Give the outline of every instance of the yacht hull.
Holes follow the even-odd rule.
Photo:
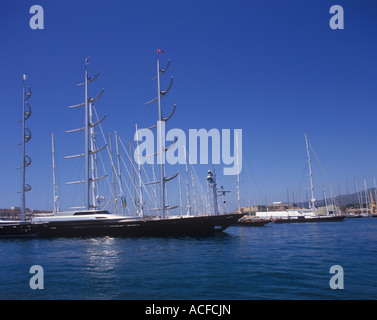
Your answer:
[[[212,234],[224,231],[227,228],[238,221],[244,214],[226,214],[220,215],[207,216],[170,218],[166,219],[128,220],[91,220],[79,222],[80,221],[62,221],[41,223],[37,227],[37,237],[85,237],[108,236],[140,236],[199,235]]]
[[[254,227],[261,227],[271,222],[270,220],[260,219],[246,219],[244,220],[242,219],[235,223],[236,226]]]
[[[9,222],[5,221],[6,222],[0,222],[0,237],[31,237],[36,236],[37,232],[35,227],[32,223],[26,222],[21,222],[17,221],[13,222]]]
[[[328,216],[325,216],[321,217],[312,217],[308,218],[304,217],[292,218],[283,218],[275,220],[274,219],[274,223],[302,223],[321,222],[336,222],[343,221],[345,218],[345,216],[334,216],[326,217]]]

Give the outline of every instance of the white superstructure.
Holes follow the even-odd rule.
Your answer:
[[[316,211],[315,211],[311,209],[286,209],[288,210],[280,211],[274,211],[256,212],[255,215],[257,218],[270,219],[290,218],[297,217],[312,217],[317,216]]]

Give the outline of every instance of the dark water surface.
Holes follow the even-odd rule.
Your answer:
[[[276,225],[271,223],[259,228],[230,227],[222,234],[210,237],[159,237],[123,238],[25,239],[0,239],[0,299],[231,299],[377,299],[377,218],[372,218],[350,219],[339,222]],[[332,265],[340,265],[344,271],[344,289],[331,290],[329,283],[332,276],[329,272]],[[31,290],[29,281],[33,275],[29,271],[32,265],[40,265],[44,272],[44,289]]]

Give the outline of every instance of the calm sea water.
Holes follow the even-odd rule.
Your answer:
[[[184,237],[104,238],[48,239],[0,239],[0,299],[231,299],[377,299],[377,218],[347,219],[342,222],[276,225],[271,223],[260,228],[230,227],[222,234],[211,237]],[[44,290],[32,290],[28,284],[32,275],[28,272],[32,265],[41,265],[44,271]],[[332,290],[328,284],[332,275],[329,271],[332,265],[341,265],[344,271],[344,289]]]

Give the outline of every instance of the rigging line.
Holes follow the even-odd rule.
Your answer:
[[[132,183],[132,185],[135,189],[137,187],[133,180],[126,164],[123,158],[124,157],[120,157],[121,160],[123,165],[125,168],[129,178]],[[118,136],[118,142],[119,140],[121,146],[126,154],[130,162],[131,162],[131,160],[130,156],[127,151],[123,143],[122,139]],[[142,180],[141,183],[143,188],[144,186],[144,189],[150,201],[152,201],[152,199],[148,191],[145,186],[144,182]],[[131,191],[129,190],[127,182],[126,182],[124,176],[123,178],[123,182],[124,180],[128,190],[128,191],[130,194],[131,199],[134,199],[134,197],[135,196],[131,195]],[[135,166],[132,166],[133,171],[134,169],[135,174],[138,174],[138,172],[136,172]],[[139,198],[139,202],[141,201],[140,196],[140,194],[137,194],[138,198]],[[145,203],[142,204],[148,209],[148,205]],[[137,210],[135,201],[131,201],[134,203],[135,210],[136,208]]]
[[[158,187],[158,191],[160,194],[159,184],[154,184],[153,187],[153,191],[155,196],[155,200],[154,203],[156,209],[158,207],[157,198],[157,189]],[[155,172],[155,167],[153,163],[152,168],[152,175],[153,181],[157,181],[156,173]],[[377,197],[376,198],[377,200]]]
[[[242,192],[247,199],[245,205],[250,207],[251,205],[251,201],[255,206],[257,203],[257,193],[258,192],[259,193],[259,197],[262,199],[260,191],[257,183],[255,177],[251,168],[251,164],[249,163],[248,158],[246,158],[247,162],[247,169],[249,170],[244,170],[242,176],[240,176],[240,188],[242,189]],[[257,187],[257,192],[255,191],[253,186]],[[251,171],[252,177],[250,177],[250,173],[247,171]],[[254,178],[255,183],[251,180]],[[242,184],[245,188],[241,188]]]
[[[120,157],[121,160],[126,170],[131,182],[132,182],[132,186],[136,186],[135,187],[137,186],[133,183],[130,172],[129,171],[123,158],[124,157]],[[152,199],[149,194],[145,187],[144,183],[143,182],[142,180],[142,186],[143,184],[146,193],[150,201],[151,200],[152,202]],[[129,190],[129,192],[131,197],[133,200],[133,194],[132,196]],[[140,195],[138,194],[137,196],[139,197],[139,202],[140,200]],[[126,182],[125,179],[124,181]],[[121,143],[122,145],[122,142]],[[126,184],[127,186],[127,183]],[[127,187],[128,189],[128,186]]]
[[[127,181],[125,179],[123,174],[122,177],[125,183],[124,183],[127,189],[129,195],[132,200],[133,198],[133,197],[129,188],[128,187]],[[131,215],[130,208],[130,206],[125,206],[127,207],[127,211],[129,215]],[[118,176],[117,178],[117,181],[120,186],[120,181]],[[120,205],[122,206],[123,204],[121,201]],[[124,158],[120,157],[121,160],[124,160],[122,159]],[[127,172],[128,172],[127,166],[126,168]],[[111,187],[109,185],[109,187],[111,191]],[[108,183],[110,183],[109,180],[108,178]],[[113,198],[112,196],[111,198]],[[117,196],[116,198],[118,198]]]
[[[63,199],[67,199],[67,198],[71,199],[70,203],[67,208],[73,207],[76,202],[77,204],[76,200],[78,196],[82,191],[78,184],[75,184],[73,188],[71,184],[68,188],[66,182],[64,185],[63,192],[61,195]],[[73,170],[68,170],[68,181],[72,181],[71,177],[75,176],[78,177],[83,177],[84,167],[82,163],[81,166],[73,166],[76,170],[77,174],[73,175]],[[74,189],[73,194],[73,196],[68,196],[69,192],[72,192],[71,189]],[[67,163],[67,161],[63,161],[63,163]],[[79,198],[82,198],[81,194]]]
[[[130,172],[129,171],[127,165],[126,165],[122,156],[120,156],[120,160],[122,161],[123,165],[126,170],[126,172],[130,180],[133,183]],[[121,178],[122,178],[127,189],[128,193],[130,197],[130,199],[134,199],[133,195],[130,190],[128,186],[128,184],[123,174]],[[135,206],[136,206],[134,201],[131,202],[134,204],[134,209],[136,209]],[[129,214],[130,212],[129,206],[128,205],[127,207]],[[119,139],[120,142],[122,143],[123,142]],[[119,138],[119,136],[117,137]],[[124,149],[124,146],[123,147]],[[119,177],[118,178],[119,180]]]
[[[98,160],[97,155],[98,154],[94,153],[91,155],[91,159],[92,169],[91,167],[92,175],[92,179],[95,179],[92,183],[92,202],[95,207],[96,205],[96,199],[100,200],[100,196],[99,185],[99,180],[95,180],[99,177],[98,172]],[[97,141],[95,136],[95,132],[93,127],[90,131],[91,139],[91,148],[93,152],[98,149]],[[92,105],[92,109],[94,109],[94,105]],[[106,172],[105,173],[107,176]]]
[[[73,206],[75,202],[76,204],[76,199],[79,193],[78,191],[79,187],[79,186],[77,183],[75,186],[75,191],[74,191],[71,203],[71,206]],[[81,166],[79,172],[79,176],[82,176],[83,174],[83,166]],[[80,191],[81,193],[81,190]]]
[[[130,155],[129,155],[127,150],[126,150],[124,145],[120,137],[118,137],[119,140],[127,156],[129,161],[130,161],[130,163],[132,162],[131,159]],[[148,175],[145,170],[144,165],[141,165],[141,167],[142,167],[148,183],[152,181],[150,180]],[[135,166],[133,166],[134,172],[135,174],[139,174],[138,173],[136,170]]]
[[[121,138],[118,135],[118,139],[130,163],[132,163],[131,158],[126,149]],[[136,170],[135,166],[130,166],[133,168],[130,170],[134,171],[134,174],[137,175],[138,175],[138,171]],[[127,168],[125,164],[124,159],[123,162],[126,168]],[[132,180],[130,173],[129,175],[130,179]]]
[[[303,170],[301,175],[300,178],[297,190],[296,189],[294,196],[295,194],[295,198],[299,199],[301,196],[301,194],[300,193],[303,185],[303,181],[305,177],[306,176],[307,176],[306,172],[307,168],[307,166],[308,165],[304,164]],[[298,203],[298,201],[295,202]],[[310,189],[309,187],[308,189]]]
[[[100,162],[101,160],[102,167],[107,178],[106,179],[108,183],[109,188],[111,195],[113,195],[111,191],[112,187],[111,189],[111,185],[109,177],[107,174],[106,170],[104,166],[103,160],[101,154],[99,154]]]
[[[132,176],[122,156],[120,156],[120,158],[124,167],[126,170],[128,177],[132,183],[132,185],[136,187],[136,186],[133,182]],[[125,148],[122,141],[118,135],[118,139],[121,144],[121,146],[124,150],[126,152]],[[127,182],[123,176],[123,180],[126,184],[128,188]],[[130,193],[131,199],[133,199],[133,194]]]
[[[156,209],[158,205],[157,202],[157,197],[158,199],[157,193],[157,189],[158,187],[158,192],[160,192],[159,186],[160,187],[158,183],[153,183],[155,184],[151,184],[150,187],[152,190],[154,194],[155,200],[155,207]],[[153,181],[157,181],[157,177],[156,177],[154,164],[150,167],[152,167],[152,175]],[[143,166],[143,170],[145,170],[144,168]]]
[[[198,190],[199,188],[200,198],[200,205],[197,204],[197,205],[201,211],[205,212],[206,211],[207,203],[206,204],[207,197],[205,197],[206,193],[204,190],[203,186],[198,177],[197,173],[193,164],[190,164],[191,168],[191,172],[193,173],[195,182],[195,186]],[[204,209],[203,207],[204,205]]]
[[[199,185],[200,189],[199,191],[203,193],[204,193],[204,190],[202,184],[199,179],[196,171],[194,166],[192,165],[194,164],[190,164],[191,166],[192,171],[196,180],[198,185]]]
[[[204,212],[207,214],[210,214],[210,205],[211,207],[210,202],[209,192],[209,188],[207,185],[207,187],[203,194],[204,200],[204,204],[205,208]]]
[[[120,137],[118,137],[119,141],[120,141],[121,145],[127,156],[129,161],[131,162],[131,160],[130,156],[125,148],[125,147]],[[143,186],[146,193],[149,198],[150,201],[153,201],[152,198],[149,193],[146,187],[144,182],[141,179],[142,186]],[[147,174],[143,165],[140,166],[144,169],[143,170],[145,175],[147,179],[147,182],[151,182]],[[134,166],[135,173],[138,174],[138,173],[135,168]],[[124,161],[123,162],[124,164]]]
[[[252,182],[251,182],[249,177],[248,174],[244,174],[243,177],[245,183],[244,184],[247,188],[246,195],[250,198],[249,201],[249,203],[246,205],[250,206],[250,202],[252,198],[253,199],[253,203],[255,206],[256,202],[256,198],[255,193],[252,187]]]
[[[309,145],[311,150],[314,155],[315,158],[318,164],[324,179],[325,179],[328,185],[330,185],[329,179],[327,177],[323,168],[315,151],[312,145],[311,144],[310,139],[309,141]]]
[[[122,156],[120,158],[123,165],[126,170],[126,171],[134,189],[137,187],[133,178]],[[132,194],[131,196],[131,191],[129,190],[127,182],[126,181],[126,185],[130,194],[131,198],[133,201],[135,210],[138,211],[137,209],[136,202],[136,194]],[[118,135],[118,141],[120,142],[121,146],[126,154],[131,164],[131,161],[130,156],[129,156],[121,138]],[[135,168],[132,164],[131,169],[132,172],[134,170],[135,175],[137,173]],[[141,202],[140,195],[138,192],[137,195],[139,199],[139,203]]]
[[[102,137],[105,143],[105,145],[107,145],[107,141],[104,134],[101,123],[100,125],[99,123],[100,130],[102,135]],[[106,147],[110,160],[111,166],[114,167],[115,167],[115,165],[110,154],[110,151],[108,147]],[[95,113],[97,120],[99,119],[95,106],[93,104],[93,109]],[[106,175],[107,175],[106,171],[103,166],[104,171]],[[119,184],[119,177],[117,177],[118,182]],[[102,160],[102,157],[101,158]]]
[[[106,209],[109,205],[111,201],[111,197],[103,207],[103,209]]]
[[[136,186],[133,181],[131,177],[131,175],[125,162],[122,156],[121,159],[121,160],[123,164],[126,169],[128,175],[130,179],[131,182],[132,180],[132,186],[135,187],[137,187]],[[143,187],[150,201],[152,201],[152,199],[148,191],[145,186],[144,182],[142,181],[141,180],[142,186]],[[118,138],[120,142],[122,147],[127,155],[129,159],[130,160],[131,160],[129,155],[128,154],[122,141],[118,135]],[[139,200],[140,203],[140,194],[138,194]],[[133,200],[133,195],[131,197]],[[147,204],[146,207],[147,208],[148,208]]]
[[[248,166],[254,180],[255,185],[257,189],[261,202],[262,203],[264,202],[263,198],[261,194],[260,189],[258,185],[257,181],[251,166],[250,161],[248,157],[246,157],[246,162]]]
[[[197,182],[197,186],[198,184],[200,188],[200,190],[199,190],[202,196],[201,203],[203,203],[204,207],[204,211],[202,206],[199,208],[201,211],[206,212],[207,203],[205,202],[207,198],[205,196],[206,193],[203,188],[202,184],[199,179],[196,171],[192,163],[189,163],[191,167],[191,173],[193,172],[195,178]],[[185,161],[188,161],[189,157],[189,153],[187,149],[185,147]],[[192,182],[191,187],[193,195],[195,194],[194,185]],[[205,201],[203,201],[203,196],[204,198]],[[198,204],[195,205],[198,206]],[[189,187],[190,189],[190,186]]]
[[[124,179],[121,181],[123,181],[127,189],[128,193],[130,197],[130,199],[134,199],[133,195],[129,188],[129,187],[124,175],[122,175],[121,179]],[[132,183],[132,179],[128,169],[124,161],[123,157],[120,157],[121,162],[122,161],[124,168],[125,168],[129,178]],[[136,205],[134,201],[132,201],[133,205],[134,205],[134,209],[136,209]],[[129,213],[130,211],[129,206],[127,206]]]
[[[135,210],[135,204],[133,200],[134,199],[132,193],[130,189],[127,181],[124,175],[123,174],[120,178],[122,182],[123,181],[127,191],[129,198],[132,199],[132,202]],[[122,157],[120,157],[120,160],[123,161],[123,165],[124,165],[129,176],[128,168],[127,170],[127,168]],[[130,215],[131,215],[130,208],[130,206],[127,206],[127,210]],[[123,196],[126,196],[126,192],[123,192]],[[123,205],[123,202],[120,204]],[[132,181],[131,178],[130,181]]]
[[[110,181],[105,168],[101,154],[100,153],[100,157],[103,169],[105,174],[106,174],[107,178],[106,180],[107,180],[109,186],[110,194],[111,194],[113,199],[116,198],[116,195],[112,193],[111,188],[112,190],[111,186]],[[99,123],[100,132],[101,130],[102,137],[105,143],[105,145],[107,145],[107,141],[104,134],[101,123],[100,125]],[[109,148],[107,146],[106,149],[111,163],[112,167],[115,167],[113,160],[110,154]],[[97,122],[99,118],[95,107],[93,104],[93,109],[95,113],[97,120]],[[116,179],[118,183],[118,187],[120,184],[119,178],[116,174]]]
[[[156,184],[150,184],[149,186],[152,190],[154,194],[155,198],[156,199],[157,199],[157,195],[156,191],[158,183],[154,183]],[[140,166],[143,168],[144,173],[147,178],[148,182],[152,182],[151,181],[148,176],[146,171],[145,170],[144,165]],[[148,192],[144,183],[145,182],[142,182],[145,190],[146,193],[147,191],[148,196],[149,196]],[[152,201],[151,197],[148,198]],[[152,180],[155,181],[157,180]]]
[[[126,186],[129,196],[130,194],[130,199],[132,199],[133,206],[134,208],[134,213],[136,208],[136,210],[137,210],[133,195],[130,190],[127,182],[124,176],[123,174],[121,178],[124,183],[125,187]],[[130,210],[129,207],[130,206],[126,206],[128,207],[128,211]],[[123,161],[123,158],[120,159]]]
[[[191,169],[191,176],[192,186],[193,196],[193,200],[194,210],[198,213],[199,213],[199,209],[198,207],[196,194],[195,183],[193,176],[193,172]]]

